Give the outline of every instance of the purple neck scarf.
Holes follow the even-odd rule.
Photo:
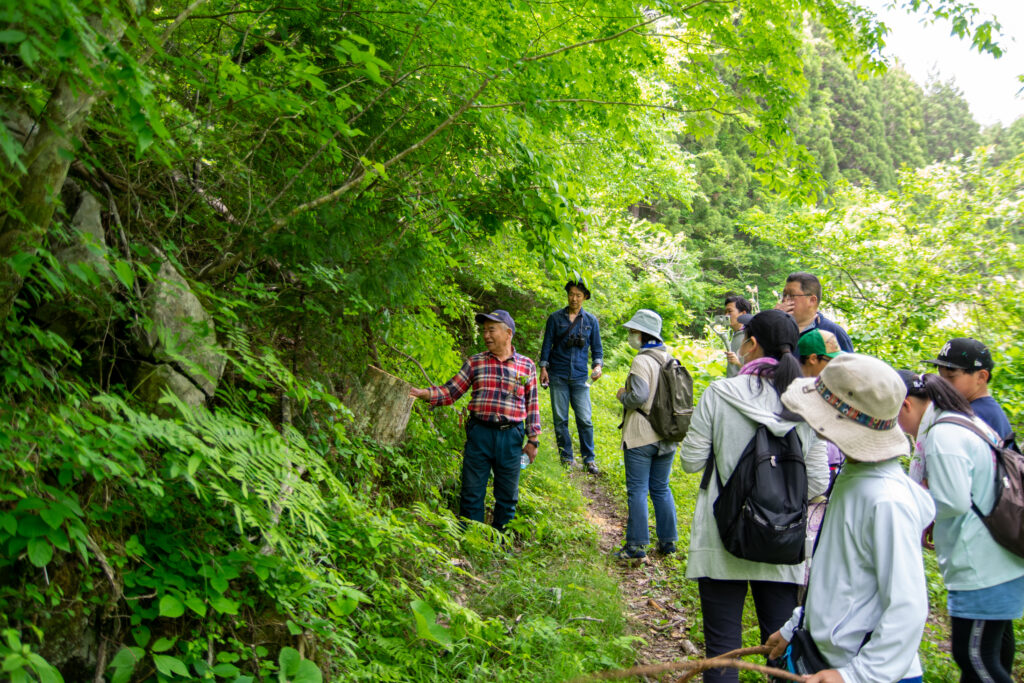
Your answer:
[[[774,358],[765,356],[753,360],[743,365],[739,373],[742,375],[750,375],[760,373],[763,368],[777,366],[779,361]]]

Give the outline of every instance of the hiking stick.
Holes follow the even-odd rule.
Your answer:
[[[765,646],[739,649],[708,659],[645,665],[619,670],[610,670],[591,674],[573,679],[572,683],[582,683],[589,680],[614,680],[632,677],[656,675],[673,671],[683,671],[687,672],[676,682],[688,681],[700,673],[712,668],[736,668],[756,671],[782,679],[796,681],[803,681],[804,677],[784,670],[744,661],[736,658],[748,655],[768,655],[769,649]]]

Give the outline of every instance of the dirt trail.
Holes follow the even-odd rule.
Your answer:
[[[678,605],[677,597],[667,584],[670,573],[682,572],[682,564],[677,560],[667,559],[655,554],[641,560],[615,561],[613,567],[620,577],[620,589],[629,610],[628,615],[637,634],[647,642],[636,653],[636,664],[664,663],[698,656],[698,650],[687,638],[687,630],[691,623],[690,616]],[[603,487],[601,477],[587,475],[578,469],[568,475],[591,502],[587,510],[588,521],[598,530],[601,550],[609,555],[622,545],[627,516],[626,511]]]

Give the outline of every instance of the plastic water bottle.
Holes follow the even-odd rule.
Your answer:
[[[523,453],[521,457],[521,470],[527,468],[530,464],[529,456],[527,454]]]

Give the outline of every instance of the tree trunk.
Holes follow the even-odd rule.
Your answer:
[[[71,161],[72,141],[80,136],[90,110],[102,93],[99,89],[75,88],[71,77],[66,73],[59,78],[46,107],[39,117],[40,129],[24,158],[26,169],[14,191],[14,204],[20,213],[7,215],[0,226],[0,321],[6,319],[23,284],[24,276],[8,264],[8,260],[20,254],[34,255],[41,245],[52,219]],[[97,17],[93,24],[112,42],[120,41],[127,26],[122,20],[105,27]]]
[[[355,429],[366,434],[382,444],[394,445],[400,442],[404,435],[415,399],[409,395],[412,385],[374,366],[369,366],[363,376],[360,385],[352,390],[344,400],[353,413]]]

